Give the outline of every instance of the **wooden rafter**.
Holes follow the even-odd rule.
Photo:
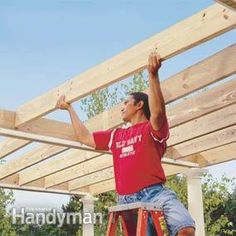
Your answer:
[[[236,67],[234,59],[234,55],[236,54],[236,45],[233,45],[200,62],[199,63],[188,68],[177,74],[162,82],[162,88],[166,103],[168,103],[174,100],[192,92],[198,89],[208,85],[235,73]],[[18,130],[28,133],[29,132],[35,134],[46,136],[50,136],[75,141],[76,139],[71,125],[63,122],[53,121],[53,120],[41,118],[41,119],[31,122],[20,128]],[[120,113],[120,103],[109,110],[102,113],[91,119],[87,122],[85,124],[91,131],[97,129],[107,129],[121,124]],[[0,153],[6,154],[19,149],[21,145],[16,145],[20,142],[19,140],[13,143],[12,147],[8,146],[8,150],[7,153],[4,145],[0,146]],[[208,101],[209,99],[213,102],[216,109],[220,106],[225,104],[222,101],[217,104],[213,98],[221,88],[220,88],[214,94],[209,94],[208,98],[198,96],[201,101]],[[8,126],[4,125],[4,120],[0,119],[0,128],[13,127],[13,118],[8,119]],[[183,115],[175,115],[176,123],[179,123],[180,121],[185,122]],[[190,112],[191,115],[193,111],[199,115],[204,114],[205,109],[198,109]],[[14,116],[14,113],[6,111],[0,113],[3,114],[0,118],[9,115]],[[31,142],[26,140],[25,142],[21,140],[22,147]],[[186,119],[186,112],[177,114],[184,114]],[[212,68],[211,70],[207,70],[204,68]],[[172,113],[167,116],[173,117]],[[103,121],[98,123],[97,120]],[[9,119],[11,122],[9,125]],[[185,104],[183,104],[184,108]]]
[[[198,153],[193,155],[187,156],[184,158],[182,159],[192,161],[197,163],[202,167],[210,166],[216,164],[228,161],[235,160],[236,158],[236,151],[235,153],[236,147],[236,142],[231,142],[233,143],[228,144],[218,147],[205,151],[201,152]]]
[[[235,154],[236,146],[236,142],[232,143],[215,148],[202,152],[192,155],[185,157],[184,160],[188,160],[192,162],[198,163],[201,167],[217,164],[223,160],[226,161],[235,160],[236,158],[236,152]],[[89,175],[86,175],[71,181],[69,181],[69,187],[68,185],[69,190],[76,190],[97,183],[108,180],[109,179],[114,177],[113,168],[114,167],[109,167],[109,168],[96,172],[93,173]]]
[[[190,155],[213,148],[230,143],[236,141],[235,134],[236,130],[236,126],[232,126],[197,138],[193,140],[187,141],[169,148],[167,148],[166,157],[176,159],[182,158],[185,156]],[[45,178],[45,187],[48,187],[77,178],[81,173],[88,174],[89,171],[93,172],[105,168],[112,166],[112,158],[103,158],[104,154],[103,156],[97,158],[91,161],[88,161],[89,165],[86,170],[85,163],[82,165],[79,164],[67,169],[60,171]],[[27,180],[24,174],[20,174],[20,184]],[[80,167],[82,171],[86,171],[86,173],[77,171]],[[93,166],[93,168],[90,167]]]
[[[33,142],[29,141],[31,140],[16,139],[12,138],[7,138],[1,143],[0,144],[0,159],[3,158],[28,145]]]
[[[148,54],[155,48],[157,48],[162,58],[165,59],[172,57],[192,47],[202,43],[208,40],[224,33],[236,27],[236,15],[229,9],[224,9],[220,4],[214,4],[214,5],[200,12],[177,24],[133,47],[125,51],[111,59],[70,80],[64,84],[45,94],[23,105],[17,109],[16,116],[16,121],[15,125],[18,127],[32,120],[40,117],[54,110],[56,102],[61,94],[66,94],[67,101],[71,102],[79,99],[98,89],[106,86],[145,68],[146,66]],[[227,19],[223,16],[227,14]],[[32,109],[33,107],[37,107],[37,109]]]
[[[32,166],[42,161],[44,161],[51,157],[52,157],[59,154],[69,149],[66,147],[60,147],[52,145],[43,144],[38,147],[27,153],[21,156],[16,159],[14,159],[0,167],[0,179],[7,177],[16,173],[19,171],[23,170]],[[46,170],[48,167],[47,165]]]
[[[191,161],[196,160],[204,167],[206,166],[220,163],[223,159],[226,161],[235,160],[236,158],[235,150],[236,148],[236,142],[225,145],[212,149],[190,156],[186,157],[186,159],[191,160]],[[96,172],[90,175],[84,176],[69,182],[69,189],[72,189],[80,191],[85,191],[90,192],[94,194],[97,194],[109,191],[116,189],[115,188],[114,178],[105,178],[101,181],[97,181],[93,177],[94,174],[97,178],[102,177]],[[86,178],[90,180],[87,183],[83,181]],[[110,173],[106,173],[107,177]],[[182,173],[182,170],[180,170],[179,173]],[[104,172],[103,175],[105,175]]]
[[[216,108],[212,106],[211,99],[208,100],[209,104],[208,107],[205,103],[203,108],[201,105],[202,99],[207,98],[213,94],[211,90],[197,96],[191,98],[183,102],[185,106],[181,103],[175,106],[174,106],[176,113],[172,113],[172,108],[167,108],[167,112],[172,114],[172,118],[178,115],[178,113],[185,113],[190,121],[176,127],[177,123],[174,123],[175,127],[170,130],[171,135],[170,139],[168,143],[169,146],[177,145],[179,143],[207,134],[216,130],[224,128],[235,124],[236,120],[236,113],[235,115],[236,105],[226,106],[230,103],[236,103],[235,99],[236,87],[234,91],[233,89],[236,85],[234,82],[230,81],[223,86],[224,87],[220,86],[222,91],[227,92],[221,94],[223,103],[226,107],[223,108],[214,112],[211,111]],[[72,151],[73,155],[65,155],[60,160],[60,158],[50,161],[47,163],[43,163],[23,172],[22,176],[29,181],[31,181],[40,177],[43,177],[55,172],[60,171],[67,168],[78,164],[84,160],[83,156],[80,152],[76,151]],[[198,113],[201,109],[205,111],[210,113],[206,115],[193,120],[195,117],[197,111]],[[214,102],[217,102],[219,108],[220,107],[219,102],[221,100],[214,99]],[[192,104],[195,104],[195,112],[192,111]],[[219,92],[219,87],[216,87],[213,91]],[[96,164],[96,159],[94,159],[94,164],[90,165],[93,166]],[[172,126],[172,120],[170,117],[170,126]],[[96,157],[94,153],[91,157],[92,158]],[[107,165],[112,165],[109,161]],[[183,120],[187,121],[183,116]],[[229,92],[229,85],[231,90]],[[178,109],[180,106],[182,110]],[[201,99],[197,99],[201,96]]]

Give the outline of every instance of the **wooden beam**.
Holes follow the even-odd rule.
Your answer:
[[[5,187],[3,188],[8,188],[22,190],[36,191],[43,192],[55,193],[68,194],[76,194],[83,195],[87,194],[87,192],[79,191],[69,191],[68,188],[68,183],[65,183],[57,185],[52,188],[46,189],[44,187],[44,179],[40,179],[33,182],[25,185],[21,188],[19,185],[19,175],[15,174],[8,177],[3,180],[0,181],[0,186]]]
[[[220,146],[231,143],[236,141],[236,125],[229,127],[200,137],[193,140],[188,141],[168,148],[165,154],[165,157],[176,159],[180,159],[186,156],[191,155]]]
[[[217,2],[220,4],[221,4],[226,7],[228,7],[233,10],[236,10],[236,0],[214,0]]]
[[[219,85],[214,88],[190,98],[186,99],[173,107],[167,109],[167,114],[169,119],[170,127],[176,126],[182,123],[200,116],[229,105],[235,103],[236,99],[236,84],[233,80]],[[171,87],[171,80],[180,80],[185,81],[185,88],[188,88],[187,92],[190,92],[189,88],[196,88],[197,84],[197,79],[199,79],[198,85],[202,86],[205,82],[204,77],[210,78],[214,81],[227,75],[233,73],[235,66],[233,62],[233,56],[236,51],[236,46],[234,45],[224,50],[188,69],[176,75],[165,81],[164,88]],[[73,136],[73,131],[71,125],[61,122],[55,122],[51,120],[41,119],[29,124],[22,128],[25,131],[29,131],[35,133],[48,134],[49,131],[56,136],[67,138]],[[110,112],[105,112],[97,116],[86,122],[86,126],[91,130],[95,130],[96,125],[98,129],[106,129],[110,126],[115,126],[120,121],[119,114],[120,110],[119,105],[109,111]],[[35,157],[27,166],[27,162],[20,162],[17,166],[9,164],[7,170],[12,170],[7,173],[14,173],[42,160],[38,154],[38,161]],[[224,66],[224,70],[218,70],[218,72],[213,73],[212,76],[204,74],[205,68],[211,67],[216,68],[216,65],[220,64],[222,60],[228,62]],[[180,95],[186,93],[186,91],[182,89],[177,90],[181,87],[176,86],[174,91],[170,93]],[[187,82],[185,78],[188,73],[193,74],[197,74],[201,75],[190,78],[191,82]],[[45,145],[45,152],[52,145]],[[0,170],[0,176],[6,176],[6,170],[1,174]],[[173,100],[173,96],[167,96],[167,102],[172,98]],[[97,120],[106,121],[98,123]],[[58,152],[62,151],[60,146]],[[196,80],[196,81],[193,87],[193,81]],[[61,130],[59,135],[57,130]],[[35,149],[35,154],[38,152]],[[227,57],[227,60],[223,59]],[[47,167],[41,169],[46,169]],[[54,167],[53,163],[51,163]]]
[[[104,181],[108,179],[114,178],[114,176],[113,167],[108,167],[108,168],[86,175],[71,181],[69,181],[69,187],[68,185],[69,190],[79,189],[80,188],[92,185],[93,184]],[[164,158],[163,162],[162,160],[164,170],[166,175],[172,175],[177,173],[184,168],[184,169],[194,167],[199,167],[196,163],[190,162],[180,163],[182,162],[175,162],[175,160]]]
[[[207,90],[208,91],[201,92],[196,95],[192,97],[185,99],[176,105],[170,107],[172,108],[167,107],[167,115],[171,128],[182,124],[186,122],[215,111],[235,103],[236,101],[236,82],[235,84],[236,76],[230,81],[226,82],[222,84],[222,83],[215,87]]]
[[[235,59],[236,49],[236,44],[231,46],[186,69],[162,82],[161,85],[164,97],[167,104],[174,100],[182,97],[201,88],[234,74],[236,71]],[[189,109],[192,102],[191,106],[195,105],[198,107],[193,112],[193,107],[189,111],[189,115],[193,114],[201,115],[206,114],[210,109],[210,113],[214,108],[211,106],[207,107],[208,101],[218,109],[235,101],[234,92],[236,86],[234,82],[230,82],[226,88],[222,85],[218,86],[216,91],[212,90],[206,97],[201,94],[194,99],[187,99]],[[61,122],[56,122],[52,120],[41,119],[26,125],[19,129],[19,130],[42,135],[57,137],[70,140],[76,140],[74,136],[74,132],[71,125]],[[119,125],[123,123],[121,119],[120,112],[121,103],[108,110],[98,115],[85,122],[86,127],[91,131],[111,128]],[[168,113],[168,117],[172,120],[173,125],[181,123],[178,117],[179,113],[175,113],[175,108],[174,107],[172,113]],[[200,99],[207,105],[203,108],[201,108],[202,104],[198,100]],[[187,105],[186,103],[183,103],[182,107],[178,106],[176,107],[180,110]],[[216,93],[222,91],[226,93],[225,95],[218,94]],[[217,100],[210,97],[217,95]],[[206,68],[211,68],[211,70],[206,70]],[[181,120],[185,117],[182,115]],[[187,114],[187,112],[185,112],[181,114]],[[222,96],[229,96],[226,98]]]
[[[78,149],[85,150],[93,152],[102,153],[107,153],[107,152],[95,150],[85,145],[84,145],[77,141],[64,140],[64,139],[57,138],[40,135],[30,133],[14,130],[0,128],[0,135],[6,136],[7,137],[11,137],[15,138],[22,139],[30,140],[39,142],[44,143],[52,144],[56,145],[61,146]]]
[[[14,128],[15,118],[15,112],[8,111],[6,110],[0,109],[0,127],[5,128],[13,129]]]
[[[197,64],[190,67],[162,82],[162,88],[166,103],[190,93],[191,92],[208,85],[235,73],[236,69],[236,66],[234,62],[234,56],[236,53],[236,45],[233,45],[200,62]],[[195,100],[188,99],[180,104],[183,106],[177,106],[167,112],[171,125],[174,126],[186,121],[192,117],[196,117],[220,108],[226,105],[234,102],[235,83],[231,82],[229,84],[223,85],[205,95],[200,94]],[[41,118],[41,119],[28,123],[17,130],[22,131],[45,136],[50,136],[75,141],[76,139],[72,126],[69,124],[48,119]],[[121,103],[110,109],[84,123],[90,131],[106,129],[114,127],[122,123],[120,116],[120,109]],[[8,151],[5,155],[19,149],[21,145],[12,145],[12,147],[8,146]],[[11,115],[11,121],[7,128],[13,127],[13,117],[14,113],[5,111],[5,114]],[[24,147],[29,141],[22,142],[22,147]],[[6,149],[0,147],[0,153]],[[200,101],[204,102],[205,106],[203,107]],[[206,70],[206,68],[213,68],[210,70]],[[14,142],[14,139],[8,143]],[[191,108],[196,105],[195,109]],[[97,120],[103,121],[98,123]],[[17,141],[16,144],[20,144]]]
[[[84,191],[87,191],[92,193],[93,194],[97,194],[106,192],[110,191],[115,190],[115,181],[113,177],[112,179],[110,179],[103,181],[99,183],[94,184],[90,186],[80,188]]]
[[[225,161],[235,160],[236,158],[235,152],[236,148],[236,142],[233,143],[229,144],[228,144],[202,152],[198,153],[198,154],[186,157],[184,159],[191,161],[198,160],[198,163],[203,167],[216,164],[221,163]],[[79,188],[76,189],[76,185],[71,185],[71,183],[69,183],[69,189],[72,189],[72,187],[79,191],[84,190],[91,192],[93,194],[98,194],[110,191],[115,190],[115,182],[114,178],[110,178],[112,179],[105,179],[104,181],[92,184],[88,186],[83,186],[79,184],[78,185]],[[178,172],[182,174],[183,169]],[[207,162],[202,161],[204,158]],[[80,177],[77,182],[80,183],[79,181]],[[94,179],[90,182],[94,181]],[[78,180],[74,180],[72,181],[76,181]],[[83,176],[81,179],[82,180]]]
[[[61,94],[65,94],[68,102],[72,102],[81,98],[97,90],[107,86],[138,71],[142,70],[146,67],[148,55],[153,49],[157,48],[162,58],[167,59],[176,55],[186,50],[202,43],[226,32],[235,28],[236,26],[236,15],[230,9],[226,9],[217,3],[203,10],[189,18],[178,23],[166,30],[125,51],[109,60],[68,81],[62,85],[35,99],[23,105],[17,109],[15,126],[17,127],[42,116],[54,110],[56,102]]]
[[[172,146],[177,144],[200,136],[229,126],[234,124],[236,120],[236,113],[235,115],[236,105],[234,104],[223,108],[217,111],[213,112],[194,120],[190,120],[190,121],[182,125],[171,128],[170,133],[170,138],[168,142],[168,146]],[[34,167],[30,170],[26,170],[25,175],[28,179],[29,182],[40,177],[44,177],[48,175],[62,170],[78,164],[85,159],[76,157],[86,155],[85,152],[70,151],[72,155],[66,155],[63,157],[63,161],[59,163],[60,158],[52,160],[46,163],[43,163]],[[93,154],[87,154],[91,158],[93,158],[97,155]],[[0,171],[0,177],[4,176]],[[222,119],[222,114],[224,114],[224,119]],[[187,110],[188,110],[188,107],[183,107]],[[207,94],[210,92],[206,92]],[[94,165],[96,162],[96,158]],[[214,100],[218,101],[217,99]]]
[[[192,161],[199,164],[202,168],[203,167],[209,166],[228,161],[235,160],[236,158],[236,151],[235,153],[236,147],[236,142],[234,142],[229,144],[228,144],[215,148],[205,151],[197,153],[193,155],[187,156],[183,158],[185,160]]]
[[[171,107],[167,107],[167,114],[170,125],[170,127],[174,127],[188,121],[217,110],[229,105],[236,103],[236,88],[235,77],[233,80],[219,85],[207,91],[201,93],[193,97],[184,100],[180,103],[176,105]],[[110,118],[108,124],[106,125],[103,123],[97,123],[98,129],[107,129],[111,124],[111,127],[115,126],[115,122],[118,122],[119,116],[112,116],[117,113],[115,110],[112,110]],[[105,114],[103,119],[100,114],[94,118],[97,119],[92,119],[84,123],[91,131],[95,129],[95,120],[106,120]],[[70,136],[69,128],[70,130],[71,125],[61,122],[61,127],[66,127],[59,130],[64,130],[63,133],[67,131]],[[50,127],[54,127],[51,131],[55,130],[56,127],[54,126],[52,121],[50,121]],[[7,148],[3,146],[4,148],[0,149],[0,153],[4,152]],[[41,122],[41,126],[37,129],[43,129],[43,122]],[[26,129],[31,132],[36,133],[36,130]],[[117,106],[117,110],[119,113],[118,108]],[[11,147],[9,144],[9,149]]]
[[[100,193],[112,190],[114,190],[115,185],[114,184],[114,178],[113,169],[111,166],[110,168],[84,176],[69,182],[69,189],[74,190],[79,190],[86,189],[86,191],[90,191],[94,193]],[[223,160],[225,161],[236,160],[236,154],[235,152],[236,148],[236,142],[232,143],[215,148],[189,156],[185,157],[184,160],[195,161],[199,163],[203,167],[217,164]],[[106,188],[103,187],[106,186]]]
[[[90,163],[96,164],[97,160],[98,159],[100,155],[95,154],[95,153],[84,151],[71,150],[66,153],[62,153],[64,154],[57,157],[57,158],[50,161],[41,163],[30,169],[25,169],[27,170],[20,172],[21,179],[20,183],[25,184],[50,175],[60,171],[60,172],[69,168],[75,166],[78,168],[79,164],[84,165],[84,162],[90,160],[95,160]],[[179,161],[174,160],[166,158],[163,158],[163,163],[167,163],[169,164],[187,167],[198,167],[198,164],[189,162]],[[4,177],[11,172],[5,170],[4,165],[3,167],[5,175],[2,174],[2,171],[0,171],[0,178]],[[110,156],[108,163],[107,162],[108,166],[112,166],[112,161]],[[107,159],[107,157],[104,158]]]
[[[92,159],[91,160],[101,155],[102,154],[97,154],[93,152],[89,152],[81,150],[70,150],[60,155],[56,157],[58,158],[48,161],[49,162],[44,162],[34,166],[34,167],[30,169],[26,169],[25,171],[20,172],[22,177],[21,180],[21,184],[25,184],[44,177],[54,173],[71,167],[81,163],[82,166],[85,161]],[[0,176],[3,177],[2,173],[0,170]]]
[[[212,112],[225,106],[236,103],[236,86],[235,79],[232,80],[219,85],[214,88],[190,98],[186,99],[180,103],[170,108],[169,106],[167,109],[167,113],[171,128],[181,124],[186,121],[191,120],[205,114]],[[24,169],[43,160],[45,159],[41,157],[41,154],[43,147],[45,148],[44,153],[45,158],[47,158],[46,152],[52,148],[52,146],[43,144],[40,148],[33,151],[34,157],[29,161],[25,161],[28,155],[20,157],[17,162],[11,162],[4,165],[5,171],[4,169],[0,170],[0,179],[8,175],[15,173]],[[23,127],[24,130],[36,133],[41,133],[46,134],[45,127],[43,129],[43,124],[47,124],[46,127],[51,127],[54,129],[48,131],[58,130],[62,130],[60,134],[58,134],[61,138],[64,133],[68,137],[72,135],[73,131],[71,125],[61,122],[55,122],[55,126],[53,121],[44,119],[40,119],[40,120],[33,122],[29,126]],[[13,146],[15,149],[18,146],[13,144],[11,148],[11,141],[8,145],[2,145],[0,151],[1,156],[12,151]],[[93,119],[86,122],[87,127],[91,130],[95,128],[95,120]],[[67,151],[67,148],[58,147],[58,153],[60,153],[62,149]],[[105,123],[97,123],[98,128],[102,128]],[[47,170],[49,171],[48,167],[43,167],[45,164],[41,166],[43,170]],[[111,116],[107,116],[114,122],[115,117]],[[109,121],[109,125],[115,126],[115,124]],[[98,115],[98,120],[105,120]],[[25,144],[25,140],[17,140],[18,142],[22,141],[24,145]],[[33,128],[33,123],[36,123],[35,128]],[[208,126],[208,123],[204,122],[204,125]],[[61,129],[57,129],[60,124]],[[50,166],[55,166],[52,162]],[[216,125],[215,128],[219,128],[220,127]],[[209,133],[209,127],[206,127]],[[56,153],[57,147],[54,147]],[[51,153],[50,151],[48,157],[50,157]],[[104,129],[108,128],[106,125]],[[112,111],[111,114],[115,114]],[[178,128],[172,130],[178,130]],[[71,157],[70,160],[74,160]],[[49,172],[44,175],[46,176]],[[27,143],[31,141],[26,141]],[[21,162],[20,158],[23,160]],[[196,121],[199,123],[199,120]],[[231,60],[227,60],[228,62]],[[222,122],[222,120],[218,122]],[[189,127],[191,128],[191,124]],[[65,164],[65,168],[67,167]]]
[[[108,179],[114,178],[114,171],[113,166],[87,175],[86,175],[70,181],[68,182],[68,186],[69,190],[73,190],[81,188],[84,188],[94,184],[99,183],[103,181],[110,180]]]
[[[233,125],[236,124],[236,104],[235,104],[228,106],[216,111],[187,122],[181,125],[175,126],[176,127],[170,129],[170,137],[168,141],[167,142],[168,147],[170,147],[194,138],[199,137],[201,136]]]
[[[215,148],[192,155],[183,158],[183,160],[188,160],[188,161],[197,163],[202,167],[210,166],[216,164],[236,159],[236,152],[235,154],[236,146],[236,142],[232,143]],[[112,178],[114,178],[113,167],[109,167],[109,168],[87,175],[78,178],[69,182],[68,186],[69,190],[76,190],[87,189],[88,192],[89,190],[89,186],[96,184],[101,184],[101,182],[106,181]],[[167,175],[172,174],[173,172],[168,173],[166,172],[166,168],[164,168]]]
[[[43,144],[38,147],[27,153],[22,156],[12,160],[0,166],[0,179],[2,179],[8,176],[16,173],[19,171],[23,170],[32,166],[51,157],[59,154],[69,149],[66,147],[60,147],[52,145]],[[51,167],[47,165],[46,164],[45,169],[49,168]]]
[[[227,128],[226,128],[197,138],[174,146],[167,149],[165,157],[174,159],[178,159],[188,155],[194,154],[203,151],[214,148],[218,146],[227,144],[236,141],[236,136],[235,134],[236,130],[236,126],[232,126]],[[104,158],[105,154],[95,159],[86,162],[81,165],[76,165],[70,168],[56,173],[46,177],[45,180],[45,187],[51,187],[54,185],[78,178],[78,177],[112,166],[112,158]],[[20,175],[20,185],[28,180],[24,180],[24,174]],[[93,167],[91,170],[91,165]]]
[[[87,186],[81,188],[80,187],[78,191],[83,191],[85,190],[90,192],[93,194],[97,194],[109,191],[115,190],[115,182],[113,177],[112,179],[108,179],[104,181]],[[169,173],[168,176],[183,172],[184,171],[185,171],[189,168],[185,167],[175,166],[168,165],[164,165],[164,170],[165,168],[166,173]]]
[[[15,174],[10,176],[9,176],[4,179],[5,180],[0,180],[0,186],[1,184],[13,186],[18,186],[20,189],[19,182],[19,175]],[[45,182],[44,184],[44,179],[41,179],[34,181],[23,186],[25,187],[41,189],[46,189],[44,188]],[[63,192],[68,191],[68,183],[62,183],[64,184],[60,184],[53,187],[52,190],[63,190]]]
[[[17,185],[11,184],[0,183],[0,187],[8,189],[22,190],[31,191],[41,192],[54,193],[70,195],[79,195],[83,196],[88,194],[88,192],[78,191],[72,191],[59,189],[53,188],[47,189],[38,187],[30,186],[22,186],[22,187]]]
[[[52,137],[64,139],[73,141],[77,141],[72,125],[68,123],[63,122],[50,119],[41,118],[39,119],[29,123],[19,128],[18,129],[18,130],[35,134]],[[90,127],[93,128],[95,127]]]
[[[96,166],[91,167],[94,162],[93,158],[85,162],[75,165],[72,167],[55,173],[45,178],[45,187],[48,188],[61,183],[66,182],[71,179],[75,178],[78,176],[82,176],[98,170],[112,166],[112,160],[111,155],[105,154],[101,156],[97,156],[96,161],[97,159]],[[19,184],[22,185],[29,182],[29,179],[32,179],[30,175],[34,175],[34,173],[28,171],[29,175],[25,173],[20,173],[19,176]],[[65,178],[65,181],[61,181],[62,174]],[[57,180],[53,177],[57,176],[61,178]],[[66,175],[66,176],[63,175],[67,174]]]
[[[236,123],[236,104],[222,108],[222,109],[206,115],[194,120],[192,120],[184,124],[175,127],[170,130],[170,138],[168,142],[169,147],[209,133],[223,128],[228,127]],[[58,180],[60,179],[58,176],[68,176],[67,172],[71,170],[69,167],[75,166],[75,169],[78,169],[79,164],[84,158],[81,157],[86,154],[80,153],[72,150],[72,156],[68,155],[64,156],[65,161],[62,160],[59,164],[60,158],[33,167],[33,169],[26,170],[20,174],[21,178],[21,184],[29,182],[41,177],[41,178],[54,173],[58,171],[59,175],[54,179]],[[98,161],[94,154],[89,154],[89,159],[93,158],[92,162],[89,167],[95,166]],[[106,162],[107,160],[106,166],[102,166],[101,169],[106,168],[112,166],[112,160],[105,158]],[[163,162],[170,163],[169,160],[163,159]],[[81,158],[77,158],[79,155]],[[62,172],[64,168],[65,172]],[[1,173],[0,171],[0,176],[2,176]],[[181,163],[176,163],[179,165]]]
[[[30,140],[24,140],[18,139],[8,138],[1,143],[0,144],[0,159],[5,157],[18,150],[32,143]]]

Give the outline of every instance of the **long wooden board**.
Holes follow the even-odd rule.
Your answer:
[[[135,46],[127,50],[107,61],[91,69],[76,77],[69,80],[65,83],[35,99],[19,107],[16,113],[16,127],[17,127],[42,116],[54,110],[55,110],[55,105],[60,95],[65,94],[68,102],[72,102],[81,98],[96,90],[100,89],[145,68],[147,64],[147,59],[149,54],[153,49],[158,48],[158,51],[163,59],[166,59],[174,56],[186,50],[202,43],[226,32],[231,30],[236,27],[236,17],[235,12],[218,4],[214,4],[208,8],[203,10],[196,14],[190,17]]]

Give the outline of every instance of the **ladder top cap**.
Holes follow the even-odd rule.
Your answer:
[[[158,208],[155,204],[151,203],[140,202],[136,202],[134,203],[126,204],[122,204],[115,206],[109,208],[109,212],[114,212],[130,210],[135,209],[141,208],[142,209],[156,211],[162,211],[162,210]]]

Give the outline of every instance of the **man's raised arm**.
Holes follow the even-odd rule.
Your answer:
[[[149,105],[151,114],[150,121],[153,129],[156,130],[160,130],[166,118],[165,105],[164,99],[162,93],[160,86],[160,84],[158,72],[161,66],[161,61],[160,56],[156,53],[154,52],[149,55],[148,62],[149,83]]]
[[[57,103],[56,107],[63,110],[68,110],[74,130],[74,131],[79,142],[83,143],[84,144],[93,148],[97,147],[96,146],[94,139],[93,134],[89,132],[89,131],[82,122],[77,115],[71,104],[70,104],[65,101],[65,97],[64,95],[60,97]]]

